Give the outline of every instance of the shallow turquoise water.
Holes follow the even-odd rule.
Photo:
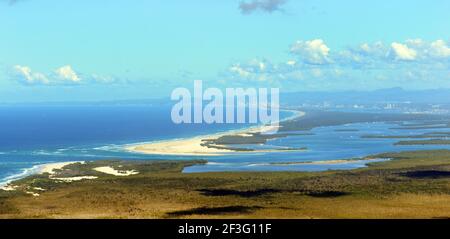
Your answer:
[[[413,135],[439,131],[444,132],[450,132],[450,129],[442,129],[396,130],[391,128],[398,127],[398,124],[378,122],[376,123],[365,123],[349,124],[342,126],[319,127],[310,131],[313,135],[290,136],[285,138],[271,140],[265,148],[286,146],[291,147],[307,147],[308,150],[301,152],[281,152],[264,154],[217,157],[209,159],[210,164],[199,166],[195,166],[185,169],[185,172],[226,171],[313,171],[334,170],[351,169],[365,166],[367,162],[363,161],[357,161],[340,164],[333,164],[303,165],[299,164],[293,165],[273,165],[270,163],[323,161],[328,160],[361,158],[370,155],[389,152],[430,149],[450,149],[450,145],[433,145],[423,146],[419,145],[403,146],[398,146],[394,145],[400,139],[380,139],[362,138],[363,135]],[[357,129],[358,131],[345,132],[341,131],[336,131],[342,129]]]

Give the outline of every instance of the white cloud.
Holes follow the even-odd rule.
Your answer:
[[[129,83],[128,79],[120,79],[116,77],[108,75],[104,75],[96,74],[95,73],[86,75],[77,73],[70,65],[62,66],[47,74],[33,71],[27,66],[15,65],[12,70],[11,75],[12,79],[17,81],[31,85],[79,85],[92,83],[101,84],[114,84]]]
[[[358,51],[348,50],[344,50],[339,53],[342,63],[344,61],[351,63],[355,63],[359,64],[364,63],[364,60],[365,56],[359,52]]]
[[[289,60],[285,63],[290,66],[294,66],[297,62],[294,60]]]
[[[54,71],[54,74],[45,74],[40,72],[36,72],[32,71],[30,67],[26,66],[17,65],[13,67],[14,73],[15,78],[20,81],[29,84],[42,84],[46,85],[63,84],[68,82],[73,83],[80,83],[81,79],[70,66],[64,66],[59,68]]]
[[[57,77],[63,80],[67,80],[76,83],[81,81],[81,79],[77,74],[72,68],[70,65],[66,65],[55,70],[55,72],[57,75]]]
[[[388,60],[387,56],[390,49],[381,42],[376,42],[374,43],[364,43],[355,47],[348,47],[331,56],[330,57],[335,64],[342,66],[348,66],[356,68],[373,68],[378,67],[381,62]]]
[[[278,71],[277,66],[272,64],[272,63],[264,59],[259,59],[255,58],[243,64],[240,63],[234,64],[229,67],[228,71],[234,75],[235,75],[241,78],[252,79],[257,79],[260,81],[266,78],[265,76],[261,77],[261,75],[266,74],[270,74]]]
[[[445,58],[446,57],[450,57],[450,47],[448,46],[447,45],[445,41],[441,40],[437,40],[433,42],[432,42],[430,46],[430,52],[433,56]]]
[[[446,61],[450,56],[450,48],[447,42],[443,40],[438,40],[430,42],[420,39],[407,39],[404,43],[396,42],[391,43],[389,47],[385,47],[383,43],[377,42],[373,44],[365,43],[357,47],[350,47],[344,50],[340,51],[338,55],[331,55],[329,56],[334,63],[343,65],[345,64],[360,68],[361,67],[367,68],[370,67],[382,67],[391,64],[397,64],[401,62],[404,64],[412,63],[425,64],[439,66],[437,65],[447,64]]]
[[[375,84],[381,79],[390,80],[394,83],[410,81],[416,83],[422,81],[443,81],[449,78],[448,69],[450,69],[450,50],[449,43],[443,40],[427,41],[420,39],[411,39],[403,41],[384,43],[379,41],[372,43],[368,42],[344,48],[343,50],[333,51],[320,39],[305,41],[298,41],[291,45],[289,50],[294,55],[275,64],[268,60],[260,60],[254,59],[246,63],[233,64],[227,71],[229,79],[245,82],[263,80],[267,83],[273,82],[289,84],[296,84],[299,80],[310,83],[327,82],[334,84],[353,84],[351,82],[357,82]],[[417,74],[412,79],[411,74],[416,69],[420,69],[425,73]]]
[[[48,84],[50,83],[48,78],[43,74],[38,72],[33,72],[30,67],[18,65],[14,66],[15,75],[22,81],[23,81],[28,84]]]
[[[234,65],[230,67],[229,71],[233,73],[237,73],[240,77],[245,78],[249,77],[251,73],[244,69],[238,64],[236,65]]]
[[[16,65],[14,68],[18,74],[19,73],[22,74],[26,81],[31,82],[33,81],[32,73],[30,68],[25,66]]]
[[[269,63],[264,60],[253,59],[247,63],[248,67],[253,69],[251,70],[253,71],[263,71],[267,70],[270,63]]]
[[[273,83],[278,79],[283,78],[282,70],[278,68],[280,67],[264,59],[254,58],[244,63],[240,63],[232,64],[225,73],[225,77],[233,79],[237,82],[245,82],[260,83],[265,82],[265,83],[269,82]],[[286,64],[284,67],[288,67]]]
[[[425,41],[421,39],[408,39],[407,41],[406,39],[406,44],[413,47],[422,47],[425,43]]]
[[[362,50],[366,52],[370,52],[371,48],[368,43],[363,43],[363,45],[362,43],[360,47],[361,49]]]
[[[299,56],[305,63],[310,64],[325,64],[330,62],[329,56],[330,48],[325,44],[323,40],[319,39],[308,41],[298,41],[293,44],[290,49],[290,52]]]
[[[410,60],[408,61],[415,60],[417,57],[417,51],[413,49],[408,47],[407,45],[395,42],[394,41],[391,45],[391,49],[392,49],[396,59],[399,60]]]
[[[408,48],[415,50],[417,53],[417,58],[421,60],[438,62],[444,58],[450,57],[450,48],[448,45],[448,43],[440,39],[430,42],[420,39],[410,39],[405,42]]]
[[[386,46],[381,42],[379,41],[371,44],[369,43],[364,43],[360,45],[360,51],[361,53],[365,53],[366,55],[370,54],[378,56],[383,56],[383,58],[386,54]]]

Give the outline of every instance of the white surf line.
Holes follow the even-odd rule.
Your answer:
[[[42,165],[35,165],[29,168],[22,169],[22,172],[4,178],[2,182],[0,182],[0,190],[8,191],[12,191],[16,190],[17,187],[11,184],[13,183],[13,182],[24,178],[34,174],[39,174],[41,166]]]

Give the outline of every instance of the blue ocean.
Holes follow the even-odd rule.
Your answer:
[[[132,105],[116,105],[106,106],[0,106],[0,184],[23,177],[36,171],[39,165],[56,162],[114,159],[132,160],[136,159],[151,160],[162,159],[169,160],[208,159],[208,164],[186,168],[184,172],[237,171],[315,171],[335,169],[350,169],[364,166],[367,162],[357,161],[341,164],[304,164],[283,165],[275,163],[292,162],[304,162],[326,160],[356,158],[378,153],[422,149],[450,149],[448,146],[395,146],[396,139],[367,139],[360,136],[367,134],[399,135],[407,132],[390,129],[395,125],[387,123],[362,123],[339,126],[321,127],[313,129],[310,135],[293,136],[271,140],[266,146],[254,145],[248,147],[278,148],[283,147],[307,147],[308,150],[299,152],[249,153],[207,157],[197,156],[163,156],[132,153],[124,150],[125,145],[130,144],[191,137],[245,128],[252,126],[248,124],[186,124],[178,125],[171,122],[170,106]],[[292,111],[281,112],[281,118],[292,117]],[[434,129],[414,130],[414,134],[430,132]],[[358,131],[341,131],[346,128]]]
[[[184,138],[250,127],[256,125],[246,124],[174,124],[171,119],[171,106],[167,105],[158,106],[142,105],[104,105],[100,106],[22,106],[0,107],[0,183],[16,179],[28,174],[33,173],[37,166],[45,163],[107,159],[189,159],[193,157],[161,156],[153,156],[131,153],[124,150],[124,145],[136,143]],[[288,117],[291,113],[281,112],[281,117]]]

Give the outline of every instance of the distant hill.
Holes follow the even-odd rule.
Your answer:
[[[280,100],[283,104],[306,103],[331,102],[337,104],[355,104],[378,103],[403,103],[407,102],[414,103],[434,103],[445,104],[450,103],[450,89],[417,90],[412,91],[399,88],[390,88],[388,89],[383,89],[372,91],[351,91],[329,92],[305,92],[285,93],[280,96]]]
[[[450,104],[450,89],[416,90],[412,91],[399,88],[390,88],[371,91],[347,91],[325,92],[297,92],[285,93],[281,92],[280,99],[281,105],[294,105],[306,103],[322,103],[327,102],[335,104],[363,104],[386,103],[401,103],[424,104]],[[100,101],[57,102],[9,103],[0,103],[0,105],[27,105],[36,106],[40,105],[51,106],[66,106],[105,105],[170,105],[174,103],[170,98],[160,98],[158,99],[136,99],[122,100]]]

